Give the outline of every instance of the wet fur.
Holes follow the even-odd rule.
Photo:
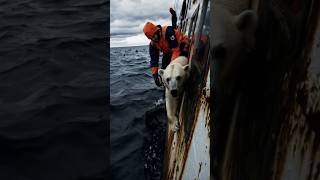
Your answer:
[[[163,83],[165,87],[166,109],[167,113],[169,128],[169,129],[173,130],[176,122],[178,125],[178,118],[177,114],[178,110],[179,100],[184,91],[184,85],[187,80],[189,76],[190,69],[188,64],[188,60],[185,56],[181,56],[174,59],[176,60],[171,61],[169,65],[165,69],[161,69],[160,68],[159,73],[162,79]],[[177,90],[177,95],[176,97],[172,95],[172,90]],[[177,78],[179,75],[180,79],[178,80]],[[168,82],[168,78],[170,79]]]

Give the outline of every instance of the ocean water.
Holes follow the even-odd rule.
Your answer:
[[[104,179],[108,170],[108,153],[107,122],[109,89],[107,88],[108,56],[108,39],[106,35],[109,31],[109,0],[22,0],[0,0],[0,112],[0,180],[62,180],[85,179]]]
[[[111,173],[112,179],[118,180],[127,179],[160,179],[162,171],[163,150],[165,135],[166,119],[165,110],[163,100],[163,89],[156,86],[152,77],[149,66],[150,59],[148,46],[141,46],[139,47],[133,47],[111,48],[110,53],[110,98],[111,121],[110,125],[111,141]]]

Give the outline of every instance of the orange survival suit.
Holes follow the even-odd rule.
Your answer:
[[[150,63],[152,75],[156,75],[158,74],[159,52],[159,51],[163,52],[163,56],[165,57],[169,55],[170,56],[171,54],[171,61],[178,57],[179,56],[188,56],[188,37],[178,30],[176,29],[172,26],[163,26],[157,25],[157,26],[150,22],[147,22],[145,25],[143,30],[145,34],[151,41],[149,45],[149,51],[151,59]],[[162,60],[162,68],[164,69],[170,62],[166,63],[165,64]],[[154,39],[154,35],[158,33],[158,37],[156,41]]]

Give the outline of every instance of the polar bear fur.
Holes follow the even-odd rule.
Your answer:
[[[184,90],[184,85],[189,76],[190,68],[187,57],[182,56],[178,57],[172,61],[170,63],[166,68],[167,69],[160,69],[158,73],[161,77],[163,83],[165,87],[166,108],[169,126],[169,130],[170,129],[174,131],[177,131],[179,127],[178,119],[177,116],[179,99]]]
[[[238,74],[235,71],[239,69],[239,64],[243,63],[243,61],[248,53],[253,49],[255,41],[255,32],[258,20],[256,12],[253,10],[249,10],[250,5],[248,0],[217,0],[212,3],[211,9],[211,23],[210,42],[212,59],[219,67],[218,73],[216,74],[218,79],[224,83],[228,83],[229,80],[235,78],[233,77]]]
[[[241,91],[239,85],[245,70],[246,63],[249,54],[255,45],[255,33],[258,22],[258,16],[254,10],[250,10],[252,1],[250,0],[213,0],[210,5],[210,57],[211,55],[210,63],[213,64],[213,77],[215,96],[214,102],[218,106],[214,108],[215,120],[215,125],[220,130],[216,132],[217,139],[220,139],[218,145],[221,148],[215,148],[215,154],[213,167],[219,168],[215,171],[218,177],[222,174],[227,174],[230,167],[224,162],[229,162],[229,156],[231,156],[231,149],[228,144],[233,140],[233,136],[227,137],[221,132],[225,130],[231,134],[233,129],[231,125],[235,123],[231,119],[233,118],[231,113],[234,106],[234,96]]]

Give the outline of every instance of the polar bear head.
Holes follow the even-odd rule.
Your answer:
[[[187,58],[181,56],[177,58],[178,59],[172,61],[166,68],[167,69],[160,69],[159,72],[158,72],[162,79],[162,81],[168,92],[174,97],[176,97],[182,93],[184,88],[183,88],[185,83],[189,76],[190,68],[187,62],[188,62]]]
[[[223,80],[225,80],[227,76],[234,73],[234,71],[254,46],[255,36],[255,32],[257,24],[257,14],[252,10],[232,11],[232,7],[229,7],[225,4],[222,5],[218,3],[217,4],[213,4],[211,16],[211,30],[210,34],[211,48],[211,53],[213,61],[218,64],[219,68],[219,73]]]

